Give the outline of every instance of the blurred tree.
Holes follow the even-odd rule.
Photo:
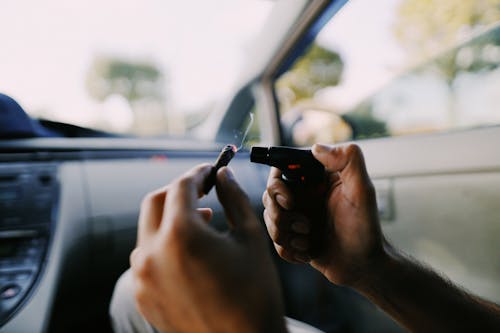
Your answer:
[[[313,42],[311,47],[307,50],[302,57],[298,59],[291,69],[283,74],[277,82],[276,86],[280,97],[280,101],[287,100],[286,102],[290,105],[294,104],[301,100],[312,98],[317,91],[323,88],[336,85],[339,83],[343,67],[343,62],[339,54],[324,48]]]
[[[86,85],[88,93],[95,99],[99,101],[104,101],[112,95],[119,95],[125,98],[128,102],[133,112],[134,120],[131,130],[137,134],[164,134],[169,129],[165,109],[165,94],[166,94],[164,73],[152,63],[146,61],[138,62],[133,62],[113,57],[98,56],[93,61],[87,74]]]
[[[455,46],[466,36],[470,36],[474,32],[500,21],[500,0],[404,0],[399,7],[394,26],[394,33],[400,44],[413,59],[413,63],[420,62],[434,56],[439,52]],[[458,71],[463,70],[457,64],[458,49],[456,52],[449,52],[439,59],[439,68],[448,83],[452,83]]]
[[[373,108],[372,101],[369,99],[363,101],[348,112],[342,115],[343,120],[347,122],[351,126],[352,132],[352,140],[356,140],[374,138],[389,136],[389,132],[386,123],[378,119],[373,116]]]
[[[500,21],[500,0],[404,0],[399,7],[394,26],[394,34],[401,45],[413,60],[413,63],[427,62],[414,71],[436,70],[449,86],[449,122],[454,125],[457,121],[455,110],[455,95],[453,83],[460,72],[485,70],[498,66],[498,59],[485,59],[484,54],[488,52],[488,48],[498,49],[500,39],[498,25],[494,25]],[[461,46],[457,47],[463,41],[464,37],[474,36],[477,32],[482,32],[482,35]],[[490,26],[494,27],[488,31],[484,32]],[[432,59],[429,63],[428,59]]]
[[[88,73],[86,82],[88,91],[91,96],[100,101],[104,100],[111,95],[116,94],[120,95],[126,98],[130,103],[141,99],[149,98],[159,100],[163,100],[164,96],[164,81],[163,74],[154,64],[146,62],[131,62],[116,58],[99,56],[95,58]]]

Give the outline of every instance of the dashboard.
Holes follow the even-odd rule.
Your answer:
[[[15,164],[0,165],[0,204],[1,210],[0,221],[0,297],[2,301],[0,305],[0,325],[8,321],[23,304],[37,284],[45,266],[55,218],[57,215],[59,186],[57,178],[57,166],[53,164],[35,164],[31,165]]]
[[[47,146],[43,148],[28,145],[21,149],[3,145],[0,167],[0,333],[31,332],[111,332],[108,315],[108,308],[114,285],[120,274],[128,268],[128,257],[135,244],[137,221],[141,199],[146,193],[167,183],[193,166],[205,162],[212,163],[218,155],[218,150],[192,151],[149,149],[89,149]],[[248,191],[257,212],[261,210],[260,196],[265,186],[268,168],[248,163],[248,152],[239,152],[231,163],[238,179]],[[224,229],[223,212],[213,190],[200,204],[214,208],[214,223],[217,228]]]

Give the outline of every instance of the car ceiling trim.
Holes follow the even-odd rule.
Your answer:
[[[275,55],[272,60],[262,73],[262,79],[274,78],[289,67],[297,58],[304,48],[308,46],[317,34],[330,18],[338,12],[348,0],[316,0],[311,2],[305,9],[301,17],[290,31],[288,36]]]

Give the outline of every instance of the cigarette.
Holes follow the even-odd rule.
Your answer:
[[[207,195],[216,183],[216,175],[218,170],[223,166],[227,166],[238,150],[236,146],[232,144],[228,144],[223,148],[214,164],[214,165],[204,184],[203,193]]]

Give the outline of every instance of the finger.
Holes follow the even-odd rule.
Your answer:
[[[150,278],[151,274],[151,269],[152,263],[151,256],[148,256],[146,252],[143,247],[136,247],[131,253],[129,259],[130,264],[133,275],[141,279],[146,280]]]
[[[204,181],[210,172],[212,166],[208,164],[202,164],[192,169],[185,174],[169,186],[169,190],[168,195],[165,201],[164,218],[173,223],[185,224],[184,221],[193,221],[198,220],[199,215],[196,212],[196,202],[203,194],[203,187]],[[167,223],[163,223],[167,229],[170,227]]]
[[[264,220],[269,236],[274,243],[279,245],[283,245],[283,246],[287,244],[287,240],[290,238],[290,234],[288,233],[284,230],[279,228],[277,224],[278,224],[277,220],[273,219],[270,215],[271,214],[268,209],[265,209],[263,213]]]
[[[289,249],[286,248],[277,244],[274,244],[275,249],[279,256],[283,259],[291,263],[302,263],[302,261],[296,259],[295,257],[295,253]]]
[[[279,169],[272,167],[268,179],[266,191],[269,193],[270,197],[277,201],[279,205],[285,209],[289,210],[293,208],[293,196],[291,192],[284,182],[281,177],[281,172]]]
[[[340,146],[331,146],[320,144],[315,144],[312,149],[313,156],[324,165],[327,171],[334,173],[339,172],[341,178],[346,175],[352,176],[360,180],[367,180],[367,173],[363,155],[361,149],[356,144],[351,144]]]
[[[308,251],[308,241],[306,237],[308,236],[310,228],[304,217],[294,213],[284,212],[281,214],[279,219],[274,218],[272,210],[266,208],[263,213],[264,221],[269,235],[274,243],[284,246],[291,246],[299,250],[304,251]]]
[[[281,207],[280,207],[276,201],[272,199],[267,191],[264,191],[263,194],[262,198],[262,202],[264,206],[264,208],[272,212],[271,216],[272,216],[273,219],[279,219],[282,211]]]
[[[289,212],[284,210],[279,206],[275,200],[271,199],[271,198],[266,190],[263,194],[262,201],[264,206],[271,221],[277,223],[282,220],[286,222],[284,225],[289,229],[296,233],[305,235],[309,234],[310,228],[309,222],[304,216],[297,212]]]
[[[136,265],[134,264],[136,264],[139,253],[139,247],[135,247],[137,248],[134,248],[129,257],[129,263],[131,267]]]
[[[203,190],[203,186],[205,185],[205,181],[211,172],[213,168],[213,166],[207,163],[203,163],[191,169],[182,176],[179,180],[181,183],[183,180],[193,185],[198,199],[204,195]]]
[[[229,223],[230,227],[244,229],[258,227],[258,223],[250,204],[250,202],[247,196],[237,183],[231,170],[227,167],[223,167],[218,172],[216,186],[217,195],[223,207]]]
[[[204,221],[207,223],[208,223],[212,220],[213,214],[213,212],[211,208],[198,208],[197,211],[203,220]]]
[[[141,205],[139,218],[138,225],[138,244],[145,242],[156,233],[161,223],[167,190],[167,186],[147,194],[143,199]]]

